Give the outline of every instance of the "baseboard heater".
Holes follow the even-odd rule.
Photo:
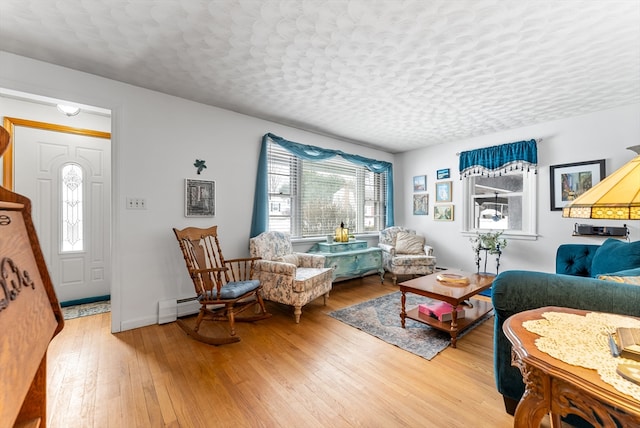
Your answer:
[[[177,318],[198,313],[200,308],[200,304],[195,296],[190,298],[178,299],[171,299],[159,301],[158,324],[170,323],[176,321]]]

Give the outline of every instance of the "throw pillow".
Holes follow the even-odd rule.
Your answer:
[[[396,237],[396,254],[425,254],[424,250],[425,238],[417,235],[405,232],[399,232]]]
[[[600,280],[619,282],[617,283],[625,283],[635,285],[640,285],[640,276],[626,276],[606,275],[600,275],[596,278]]]
[[[597,279],[604,280],[612,281],[622,283],[626,283],[636,285],[640,285],[640,268],[636,268],[607,274],[602,274],[597,277]]]
[[[298,267],[298,258],[296,254],[287,254],[282,256],[275,259],[275,261],[278,261],[293,264]]]
[[[597,250],[593,258],[591,270],[592,277],[597,277],[602,274],[621,271],[640,267],[640,241],[630,243],[612,238],[608,238]]]
[[[626,270],[620,271],[619,271],[612,273],[610,273],[610,275],[621,276],[640,276],[640,267],[636,268]]]

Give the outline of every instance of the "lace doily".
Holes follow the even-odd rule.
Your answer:
[[[544,312],[541,320],[531,320],[523,322],[523,327],[530,332],[541,335],[534,343],[540,351],[569,364],[596,370],[602,380],[621,392],[640,400],[640,386],[621,377],[616,371],[618,364],[631,364],[640,366],[640,362],[620,357],[612,357],[608,342],[608,334],[615,333],[617,327],[625,327],[640,328],[640,320],[618,315],[593,312],[588,313],[584,316],[573,314],[554,312]]]

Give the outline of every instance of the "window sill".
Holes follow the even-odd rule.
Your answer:
[[[500,236],[506,239],[517,240],[534,241],[538,239],[539,235],[527,233],[519,231],[506,231]],[[477,233],[496,232],[495,230],[482,229],[484,230],[462,231],[462,235],[466,237],[476,237]]]

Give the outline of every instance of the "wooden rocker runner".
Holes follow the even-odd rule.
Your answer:
[[[235,331],[235,322],[250,322],[268,318],[272,315],[267,312],[261,294],[261,285],[258,279],[252,279],[257,257],[225,260],[220,247],[217,234],[217,225],[206,229],[190,227],[181,230],[173,229],[181,249],[201,307],[195,323],[195,327],[191,328],[181,319],[177,320],[178,325],[192,338],[211,345],[221,345],[241,341]],[[212,337],[201,335],[198,331],[203,320],[224,321],[229,323],[229,337]],[[252,308],[255,310],[252,315],[237,316]]]

